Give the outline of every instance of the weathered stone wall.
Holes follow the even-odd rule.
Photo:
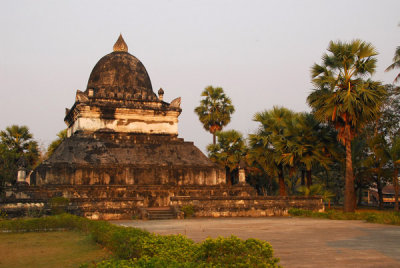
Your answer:
[[[92,198],[90,199],[70,199],[70,204],[65,209],[66,212],[96,220],[100,219],[107,220],[130,219],[140,216],[140,210],[143,206],[143,200],[139,198],[118,198],[112,199]],[[38,216],[51,214],[51,207],[47,200],[28,200],[17,200],[13,202],[8,202],[0,203],[0,210],[5,211],[9,217]]]
[[[50,184],[91,185],[158,185],[169,185],[173,186],[180,185],[214,185],[225,184],[225,171],[218,168],[187,167],[171,166],[159,166],[145,165],[141,166],[133,165],[92,165],[94,166],[85,165],[62,163],[57,164],[43,164],[39,166],[31,176],[31,184],[39,185]]]
[[[167,110],[163,111],[139,109],[115,108],[110,112],[105,113],[104,110],[107,108],[80,104],[75,107],[77,115],[73,122],[68,129],[68,136],[69,136],[78,131],[95,131],[102,130],[113,131],[123,133],[139,133],[162,134],[178,135],[178,121],[179,111],[171,111]]]
[[[254,188],[247,186],[240,187],[238,186],[188,186],[174,187],[167,185],[149,185],[147,186],[135,185],[46,185],[44,186],[10,187],[6,192],[6,200],[9,202],[17,202],[23,200],[46,201],[53,197],[64,197],[71,200],[76,199],[77,201],[82,200],[102,199],[106,200],[117,199],[135,198],[143,200],[143,207],[154,207],[169,206],[171,197],[195,197],[214,196],[219,197],[223,196],[230,197],[234,196],[238,197],[242,196],[247,197],[256,195]]]
[[[51,157],[38,166],[30,177],[32,185],[44,185],[48,184],[57,185],[168,185],[174,186],[181,185],[220,185],[226,183],[226,177],[225,170],[209,160],[192,142],[186,142],[172,135],[143,135],[112,132],[108,133],[83,133],[74,135],[64,140],[51,156]]]
[[[317,211],[324,211],[324,205],[322,199],[319,197],[280,197],[262,196],[240,197],[230,196],[232,197],[209,197],[171,197],[171,205],[179,208],[185,206],[193,206],[196,217],[251,217],[274,216],[287,216],[289,208],[296,208]]]
[[[196,217],[214,217],[245,216],[258,217],[262,216],[287,215],[288,209],[293,208],[298,208],[322,211],[324,206],[321,198],[317,197],[304,198],[300,197],[274,197],[256,196],[255,190],[249,186],[178,186],[174,187],[166,185],[148,186],[133,185],[129,186],[123,185],[104,186],[86,185],[56,185],[41,186],[17,187],[7,189],[6,200],[0,204],[0,208],[12,215],[20,216],[40,210],[49,213],[49,200],[53,197],[62,196],[69,199],[70,203],[67,210],[72,213],[94,219],[130,219],[140,217],[142,208],[171,206],[177,209],[190,205],[194,208]]]

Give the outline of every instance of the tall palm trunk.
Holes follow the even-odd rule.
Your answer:
[[[393,182],[395,194],[395,200],[394,207],[395,211],[399,211],[399,192],[398,175],[398,170],[397,166],[395,166],[394,173]]]
[[[345,186],[344,207],[344,212],[354,212],[355,210],[355,197],[354,178],[352,162],[351,140],[350,125],[346,126],[345,135],[346,160],[345,182]]]
[[[216,143],[216,137],[215,132],[212,133],[213,137],[213,145],[217,144]]]
[[[305,171],[303,168],[301,171],[301,186],[305,186]]]
[[[286,196],[287,194],[286,192],[284,179],[283,172],[283,167],[281,166],[279,166],[278,170],[279,186],[279,192],[280,196]]]
[[[309,189],[312,184],[312,174],[311,169],[306,171],[307,175],[307,188]]]

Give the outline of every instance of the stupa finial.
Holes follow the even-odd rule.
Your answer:
[[[122,36],[122,34],[120,34],[118,39],[114,45],[113,47],[113,51],[116,52],[128,52],[128,47],[124,40]]]

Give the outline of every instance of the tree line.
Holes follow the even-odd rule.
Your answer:
[[[257,188],[260,194],[278,194],[282,196],[299,193],[311,194],[313,190],[318,189],[319,194],[334,195],[337,202],[343,199],[345,212],[353,212],[361,200],[362,190],[374,186],[378,189],[379,207],[383,206],[383,187],[390,182],[394,185],[396,198],[395,206],[398,211],[398,170],[400,163],[400,89],[394,85],[384,85],[380,82],[371,79],[376,67],[378,53],[372,44],[359,40],[349,42],[331,41],[319,64],[315,63],[311,69],[311,80],[313,87],[306,101],[311,109],[311,113],[296,113],[284,107],[275,107],[255,114],[252,119],[259,124],[257,131],[246,138],[236,130],[222,131],[223,127],[229,123],[234,107],[222,88],[209,86],[201,93],[202,99],[199,106],[195,108],[195,112],[206,130],[213,134],[213,143],[206,148],[210,159],[226,168],[228,183],[234,183],[240,162],[245,160],[248,182]],[[400,47],[397,47],[393,62],[385,71],[400,68]],[[399,82],[400,74],[395,77],[394,83]]]

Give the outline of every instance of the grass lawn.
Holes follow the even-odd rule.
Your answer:
[[[108,257],[110,253],[103,249],[91,240],[88,236],[72,231],[60,231],[58,232],[41,232],[19,233],[0,233],[0,267],[61,267],[79,267],[80,264],[87,263],[94,261],[99,261]]]
[[[317,218],[323,218],[337,220],[364,220],[371,223],[387,224],[396,225],[400,225],[400,212],[396,212],[392,210],[384,210],[364,209],[359,209],[352,213],[346,213],[341,210],[335,209],[329,209],[323,212],[317,212],[306,210],[291,208],[293,209],[289,209],[289,214],[292,216],[308,217]]]

